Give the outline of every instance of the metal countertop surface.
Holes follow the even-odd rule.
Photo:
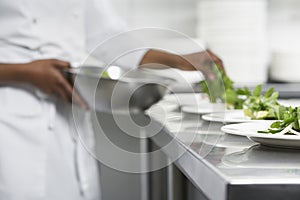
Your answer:
[[[161,148],[168,142],[175,139],[177,143],[177,148],[163,150],[165,154],[172,159],[176,160],[175,165],[187,176],[189,180],[209,198],[218,200],[229,199],[299,199],[300,197],[300,150],[290,149],[284,149],[262,146],[251,141],[247,137],[237,136],[223,133],[219,130],[223,124],[219,123],[206,122],[202,120],[200,115],[182,113],[179,108],[171,110],[167,110],[163,115],[156,114],[152,116],[156,121],[163,123],[164,130],[167,134],[164,135],[160,134],[152,137],[152,141]],[[164,106],[163,101],[158,103],[163,108]]]

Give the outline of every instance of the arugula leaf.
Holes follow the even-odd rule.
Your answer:
[[[261,130],[257,131],[258,133],[269,134],[270,133],[269,130],[263,131],[264,130]]]
[[[273,87],[269,89],[265,92],[264,97],[267,98],[271,97],[271,94],[272,96],[274,92],[274,88]]]
[[[279,121],[275,121],[277,122],[273,122],[270,127],[271,128],[280,128],[281,126],[281,122]]]
[[[251,94],[251,93],[247,87],[243,87],[245,88],[240,88],[236,89],[236,93],[239,95],[250,96]]]
[[[252,94],[254,97],[259,97],[261,93],[262,89],[262,86],[261,85],[257,85],[253,91]]]
[[[201,81],[200,84],[201,90],[209,96],[211,102],[213,103],[218,102],[222,102],[226,103],[227,108],[230,109],[241,109],[243,108],[243,104],[245,100],[250,94],[249,88],[245,88],[247,87],[235,89],[233,85],[234,85],[233,81],[227,76],[225,74],[223,71],[219,71],[218,67],[215,65],[213,69],[213,73],[217,76],[214,80],[209,80]]]
[[[224,94],[226,89],[229,88],[233,88],[233,82],[227,77],[223,71],[220,71],[217,65],[214,65],[212,69],[213,74],[215,74],[215,79],[213,80],[205,80],[200,82],[200,85],[202,92],[207,93],[209,97],[211,102],[215,103],[216,102],[224,102]]]

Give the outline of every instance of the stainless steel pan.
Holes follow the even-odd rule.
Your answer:
[[[109,77],[101,77],[101,74],[104,72],[104,68],[83,66],[85,67],[75,68],[63,71],[64,74],[74,86],[75,90],[80,94],[92,110],[93,109],[105,112],[124,112],[137,113],[142,112],[161,99],[168,91],[168,86],[176,82],[172,79],[160,76],[154,75],[144,70],[139,69],[127,71],[115,66],[111,68],[105,69],[108,73]]]

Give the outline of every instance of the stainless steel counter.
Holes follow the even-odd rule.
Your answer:
[[[300,150],[284,149],[280,149],[261,146],[251,141],[245,137],[225,134],[220,131],[221,123],[210,123],[202,121],[199,115],[187,114],[181,113],[179,109],[169,110],[165,114],[160,114],[153,112],[149,114],[151,116],[165,127],[163,132],[151,137],[151,141],[158,147],[163,148],[169,141],[174,141],[177,143],[171,148],[162,149],[168,158],[175,160],[174,164],[198,190],[202,192],[207,199],[218,200],[223,200],[228,199],[232,200],[275,199],[300,199]],[[176,181],[176,176],[170,179]],[[198,122],[199,128],[195,127]],[[163,107],[163,102],[160,106]]]

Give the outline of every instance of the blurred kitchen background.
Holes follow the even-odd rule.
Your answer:
[[[124,19],[129,28],[154,27],[160,27],[172,29],[183,33],[189,36],[199,43],[208,47],[221,57],[227,70],[228,75],[237,83],[244,83],[255,84],[269,81],[290,82],[300,82],[300,72],[297,61],[300,56],[300,1],[296,0],[110,0],[117,14]],[[175,45],[176,38],[172,38],[172,43]]]

